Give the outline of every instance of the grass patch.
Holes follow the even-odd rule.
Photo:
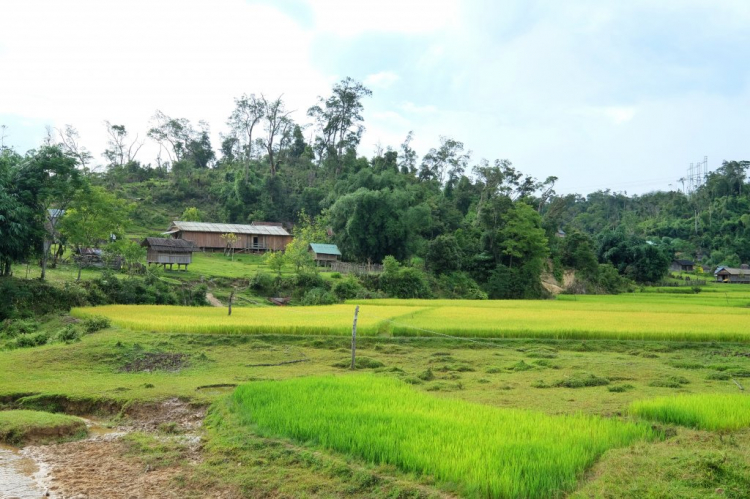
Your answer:
[[[559,380],[550,385],[550,387],[565,388],[575,388],[573,389],[609,385],[610,380],[606,378],[600,377],[590,373],[577,373],[569,377]],[[538,386],[543,388],[548,386]]]
[[[0,411],[0,441],[13,445],[32,443],[41,443],[82,438],[88,434],[84,421],[75,417],[38,411],[24,410],[11,410],[9,411]]]
[[[375,369],[379,368],[384,367],[385,364],[377,360],[368,357],[360,356],[355,357],[355,369]],[[332,367],[345,368],[351,368],[351,359],[346,359],[336,363]]]
[[[436,398],[414,390],[401,381],[371,376],[301,378],[282,382],[261,382],[240,386],[233,396],[234,410],[243,424],[256,428],[263,434],[286,437],[357,456],[369,462],[392,464],[405,471],[433,476],[441,482],[458,484],[462,492],[471,495],[495,497],[547,497],[573,488],[581,474],[607,449],[628,445],[637,440],[658,438],[658,434],[648,426],[585,416],[550,416],[531,411],[500,409],[448,399]]]
[[[687,378],[680,376],[671,376],[670,377],[654,380],[648,385],[654,387],[671,388],[680,388],[684,385],[691,383]]]
[[[707,430],[736,430],[750,425],[750,397],[743,394],[700,394],[696,395],[684,395],[673,397],[665,397],[633,402],[630,407],[631,413],[644,418],[670,424],[674,424]]]

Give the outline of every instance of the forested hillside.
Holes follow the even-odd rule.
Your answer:
[[[128,215],[125,221],[112,220],[99,232],[144,235],[162,232],[173,219],[239,223],[274,221],[292,224],[311,218],[341,250],[346,261],[381,263],[387,255],[397,259],[401,267],[439,280],[451,297],[532,298],[546,295],[539,277],[546,270],[561,278],[563,269],[576,269],[580,290],[588,292],[617,292],[627,289],[629,280],[644,283],[661,281],[673,256],[698,260],[709,266],[736,266],[750,260],[750,188],[745,177],[750,161],[727,161],[708,176],[698,190],[688,195],[675,191],[632,196],[607,190],[581,195],[558,195],[555,191],[556,176],[538,180],[516,168],[509,159],[475,159],[463,142],[444,136],[421,159],[411,145],[411,132],[401,144],[383,145],[370,159],[357,152],[364,129],[363,110],[371,91],[347,77],[307,110],[312,126],[293,122],[282,98],[272,99],[252,94],[235,98],[235,109],[227,119],[220,144],[211,144],[208,123],[194,123],[156,111],[147,140],[159,145],[159,156],[147,159],[141,152],[143,142],[121,125],[106,123],[110,146],[102,153],[85,150],[74,127],[52,132],[44,146],[23,155],[5,146],[0,157],[0,259],[7,274],[12,264],[42,253],[42,236],[46,210],[71,208],[79,213],[95,192],[101,205],[87,209],[104,214],[102,206],[123,203],[115,212]],[[69,244],[99,246],[107,241],[89,233]],[[87,195],[76,198],[74,190],[85,184]]]

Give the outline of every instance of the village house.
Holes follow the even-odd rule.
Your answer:
[[[254,222],[250,225],[173,221],[166,233],[176,239],[182,239],[193,242],[198,249],[206,251],[222,251],[227,249],[227,241],[220,236],[227,234],[235,234],[238,239],[230,246],[236,251],[258,252],[275,251],[283,251],[293,238],[280,224],[264,222]]]
[[[690,260],[682,259],[676,259],[671,262],[670,269],[672,271],[683,271],[692,272],[694,269],[694,262]]]
[[[730,283],[750,283],[750,268],[747,264],[743,264],[740,268],[718,267],[714,273],[717,282]]]
[[[192,263],[192,253],[198,250],[193,242],[181,239],[148,237],[143,240],[141,246],[147,248],[147,263],[150,267],[151,264],[161,265],[166,269],[168,264],[170,271],[176,263],[179,271],[182,265],[186,271],[189,264]]]
[[[332,262],[337,262],[341,256],[341,252],[335,244],[330,244],[310,243],[308,249],[309,252],[318,266],[330,266]]]

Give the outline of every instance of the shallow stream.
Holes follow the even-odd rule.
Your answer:
[[[28,447],[26,450],[0,444],[0,499],[39,499],[45,497],[47,490],[44,484],[48,482],[48,470],[40,468],[40,464],[31,456],[34,456],[33,447]],[[87,440],[107,440],[124,435],[127,432],[105,427],[100,421],[83,418],[86,423],[90,434]]]
[[[0,444],[0,499],[39,499],[44,497],[45,490],[40,483],[36,480],[35,476],[40,470],[34,460],[24,454],[22,450],[12,447]]]

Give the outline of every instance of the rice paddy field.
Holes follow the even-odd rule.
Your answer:
[[[120,327],[144,331],[219,334],[274,334],[297,335],[334,335],[351,334],[355,306],[337,305],[314,307],[235,307],[230,317],[226,309],[215,307],[192,307],[145,305],[110,305],[98,307],[73,309],[71,315],[81,318],[94,315],[107,317]],[[375,307],[362,306],[358,320],[358,334],[373,335],[383,332],[386,325],[382,319],[391,320],[419,312],[423,307],[393,305],[386,308],[377,307],[378,315],[367,313]]]
[[[472,338],[512,338],[648,340],[749,342],[750,338],[750,290],[746,287],[717,290],[713,287],[700,294],[638,293],[616,296],[560,296],[554,300],[535,301],[401,300],[391,299],[381,300],[351,301],[344,305],[272,308],[236,308],[230,318],[222,308],[198,308],[163,306],[110,306],[74,309],[73,316],[104,315],[121,327],[149,331],[234,334],[350,335],[354,307],[360,304],[359,333],[365,335],[396,336],[422,336],[445,335]]]
[[[355,455],[375,464],[394,464],[404,471],[432,475],[440,481],[455,484],[461,493],[477,497],[543,498],[573,488],[585,469],[609,448],[626,446],[638,440],[653,440],[659,436],[650,426],[588,416],[550,416],[537,412],[496,408],[436,397],[417,391],[401,381],[373,376],[351,376],[347,377],[314,377],[277,382],[261,382],[241,386],[232,397],[243,421],[270,435],[286,437]]]
[[[91,315],[108,316],[113,326],[71,342],[0,351],[0,409],[29,409],[85,415],[99,407],[101,411],[183,401],[209,410],[201,430],[200,455],[172,462],[175,488],[185,497],[210,497],[213,490],[232,491],[225,497],[396,498],[557,498],[710,497],[747,498],[750,487],[750,344],[750,286],[708,286],[700,294],[659,287],[621,296],[563,296],[544,301],[356,300],[338,305],[314,307],[234,307],[231,318],[223,307],[112,306],[76,309],[44,326],[63,328]],[[152,463],[165,441],[173,454],[186,445],[184,435],[156,434],[149,445],[122,456],[126,462]],[[357,370],[349,371],[352,318],[357,304],[360,308],[358,320]],[[115,425],[131,409],[111,413]]]
[[[633,402],[630,407],[630,412],[635,415],[652,420],[664,423],[674,424],[707,430],[736,430],[750,426],[750,396],[743,394],[703,394],[699,395],[683,395],[672,397],[665,397]]]

